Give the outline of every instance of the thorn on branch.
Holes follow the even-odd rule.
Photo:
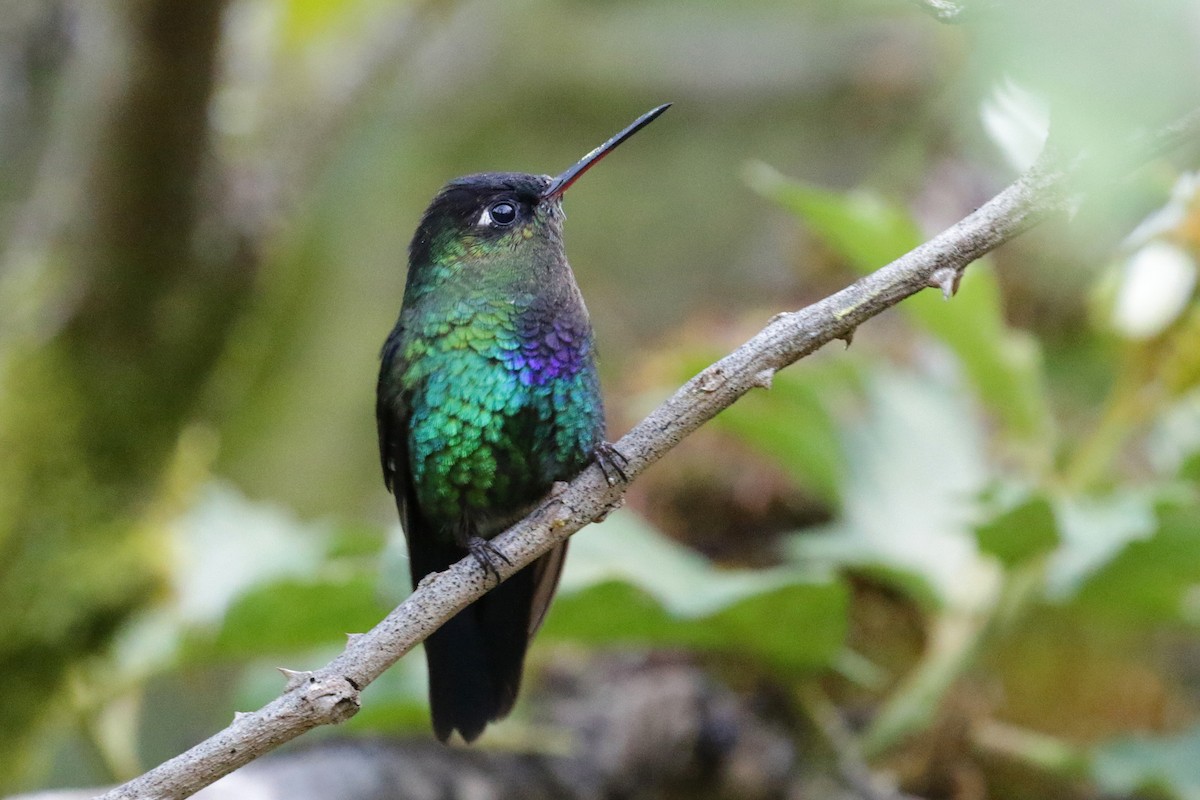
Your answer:
[[[845,343],[845,349],[849,349],[853,341],[856,330],[856,328],[850,328],[843,336],[837,337]]]
[[[772,388],[773,378],[776,370],[772,368],[767,368],[756,373],[753,380],[753,386],[759,388],[768,389]]]
[[[353,646],[361,640],[366,634],[360,633],[346,633],[347,643],[348,646]]]
[[[293,690],[305,684],[315,680],[314,673],[310,671],[296,671],[282,667],[277,667],[278,671],[286,678],[285,692]]]
[[[930,275],[928,283],[931,288],[941,288],[944,299],[948,300],[957,293],[960,284],[962,273],[957,269],[950,267],[941,267],[936,270]]]

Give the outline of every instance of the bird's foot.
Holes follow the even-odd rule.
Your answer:
[[[596,461],[609,485],[613,486],[620,482],[628,482],[628,477],[624,469],[628,466],[628,459],[613,444],[603,440],[597,446],[595,452]]]
[[[494,577],[497,585],[501,582],[501,576],[497,565],[498,561],[512,567],[512,561],[506,556],[489,541],[477,536],[471,536],[467,542],[467,548],[478,564],[484,571],[486,576]]]

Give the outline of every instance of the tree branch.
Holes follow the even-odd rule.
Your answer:
[[[836,339],[850,340],[858,325],[925,288],[934,287],[951,296],[966,265],[1077,201],[1082,196],[1074,181],[1089,160],[1083,156],[1064,164],[1049,148],[1028,172],[982,207],[925,244],[831,296],[801,310],[777,315],[764,329],[737,350],[696,375],[616,444],[629,461],[626,471],[631,480],[697,428],[754,388],[769,388],[774,373]],[[354,635],[342,654],[317,672],[289,672],[285,693],[258,711],[238,715],[228,728],[142,776],[101,796],[101,800],[182,798],[312,728],[346,720],[358,711],[360,691],[445,621],[491,588],[489,578],[469,556],[441,573],[430,574],[407,599],[367,634]],[[589,523],[600,520],[621,503],[627,486],[610,486],[594,464],[567,485],[560,485],[535,511],[493,541],[504,557],[500,570],[504,579]],[[1141,158],[1122,163],[1122,171],[1200,133],[1200,109],[1138,142]]]

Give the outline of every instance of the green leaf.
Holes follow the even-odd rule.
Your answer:
[[[717,417],[714,423],[717,427],[731,432],[781,466],[789,477],[827,502],[836,504],[840,499],[840,486],[845,476],[844,454],[838,434],[838,427],[830,409],[838,407],[838,401],[857,378],[856,371],[850,364],[824,363],[805,364],[802,368],[777,373],[769,391],[753,392]]]
[[[1054,549],[1059,541],[1057,525],[1051,505],[1047,499],[1041,496],[1033,496],[1002,512],[977,528],[975,532],[981,551],[996,557],[1007,567],[1012,567]]]
[[[240,596],[256,586],[286,576],[313,575],[323,563],[331,525],[302,522],[289,512],[276,506],[250,501],[228,484],[214,483],[204,489],[197,504],[177,523],[178,567],[173,578],[177,610],[187,625],[201,625],[219,623],[229,606]]]
[[[1124,554],[1135,543],[1153,539],[1157,525],[1153,497],[1145,492],[1125,490],[1099,497],[1067,496],[1054,498],[1054,509],[1061,541],[1059,548],[1051,555],[1047,565],[1046,594],[1052,600],[1068,600]]]
[[[1179,477],[1183,480],[1195,483],[1200,481],[1200,453],[1193,453],[1184,459],[1181,463],[1179,469]]]
[[[1045,392],[1040,350],[1034,339],[1023,332],[1008,327],[1004,319],[1001,294],[995,276],[986,264],[976,264],[964,274],[954,301],[946,303],[938,293],[923,291],[898,306],[911,320],[952,349],[986,404],[1016,438],[1050,453],[1052,424]],[[836,192],[787,178],[763,163],[750,164],[745,178],[753,189],[792,212],[861,274],[880,268],[923,242],[919,226],[904,209],[865,189]]]
[[[715,649],[755,657],[782,669],[803,670],[829,665],[839,653],[845,635],[847,592],[843,585],[826,574],[792,568],[757,570],[722,570],[695,553],[660,536],[629,512],[616,512],[602,527],[590,528],[573,538],[560,592],[544,625],[545,636],[595,643],[628,642],[658,646],[673,645]]]
[[[429,726],[428,679],[425,659],[422,652],[414,651],[389,668],[364,691],[362,710],[345,726],[352,731],[376,731],[394,736],[399,728],[427,731]]]
[[[907,212],[870,191],[861,189],[844,192],[837,192],[787,178],[769,166],[760,162],[752,162],[746,169],[746,180],[752,189],[790,211],[860,272],[867,272],[879,268],[920,244],[923,238],[919,227]]]
[[[912,577],[904,582],[919,597],[938,605],[975,604],[981,573],[993,568],[980,555],[972,530],[977,498],[989,478],[983,431],[969,397],[957,387],[882,368],[870,376],[865,385],[867,407],[865,417],[845,426],[843,435],[847,464],[842,519],[819,533],[807,532],[793,537],[789,549],[800,563],[824,562]]]
[[[1074,605],[1109,619],[1134,624],[1173,622],[1195,624],[1200,622],[1200,598],[1195,590],[1200,584],[1200,510],[1194,507],[1164,511],[1155,530],[1146,538],[1125,542],[1123,549],[1087,578],[1074,598]]]
[[[363,523],[351,523],[338,526],[331,531],[326,550],[326,558],[332,561],[363,558],[373,561],[379,557],[384,549],[387,536],[381,528]]]
[[[862,741],[868,753],[879,753],[929,723],[945,693],[972,662],[999,590],[1000,571],[993,560],[983,557],[972,533],[978,497],[989,477],[983,431],[974,407],[961,387],[879,368],[866,381],[866,416],[844,431],[848,473],[844,488],[843,518],[820,534],[798,534],[789,545],[799,563],[825,562],[871,572],[924,603],[931,615],[930,638],[920,659],[883,704]]]
[[[175,577],[176,604],[168,616],[189,660],[258,656],[266,653],[292,652],[321,644],[344,641],[344,634],[368,629],[388,610],[376,595],[376,556],[385,541],[382,532],[362,525],[336,526],[327,522],[304,522],[277,506],[250,501],[228,485],[216,483],[206,488],[196,506],[178,523],[179,569]],[[164,618],[157,619],[156,630],[164,631]]]
[[[375,577],[371,574],[357,574],[340,579],[289,579],[257,587],[244,595],[231,607],[215,637],[198,634],[192,638],[188,658],[247,658],[272,653],[298,652],[321,644],[344,643],[346,634],[366,631],[375,625],[389,609],[379,603],[375,588]]]
[[[854,357],[827,360],[813,359],[798,367],[776,373],[769,390],[752,392],[717,416],[712,423],[713,427],[730,433],[773,461],[797,484],[831,505],[838,504],[845,467],[835,412],[845,408],[848,399],[860,383],[860,367]],[[672,354],[671,385],[686,381],[721,357],[722,351],[709,347],[691,347]]]
[[[984,401],[1014,435],[1050,450],[1052,425],[1045,389],[1040,349],[1035,339],[1023,331],[1009,328],[1004,321],[999,285],[989,264],[981,263],[973,266],[964,274],[959,291],[951,302],[946,302],[938,295],[929,292],[921,293],[902,304],[905,313],[953,350]]]

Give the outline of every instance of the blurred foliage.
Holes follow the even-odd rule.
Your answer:
[[[213,60],[210,90],[133,93],[123,49],[171,32],[169,4],[14,0],[0,24],[0,392],[0,669],[11,694],[0,706],[0,780],[44,786],[110,781],[165,759],[282,688],[274,667],[315,668],[404,596],[408,573],[392,507],[378,475],[371,407],[378,347],[398,308],[406,244],[423,205],[447,177],[491,168],[555,172],[656,101],[675,100],[672,112],[571,191],[568,248],[598,328],[614,433],[777,313],[819,298],[908,250],[994,195],[1049,134],[1062,151],[1110,148],[1197,102],[1195,2],[1110,2],[1102,15],[1080,0],[976,4],[978,13],[946,27],[900,0],[723,3],[434,0],[228,0],[212,42],[184,39]],[[1199,796],[1200,408],[1197,180],[1166,159],[969,269],[952,299],[927,290],[858,331],[852,347],[817,354],[722,414],[631,487],[630,507],[575,539],[559,596],[534,649],[525,699],[537,697],[537,663],[598,648],[685,649],[736,685],[771,684],[803,714],[816,695],[829,697],[851,722],[853,745],[910,792],[927,797]],[[423,662],[408,657],[368,690],[364,710],[339,733],[425,732]],[[129,121],[156,95],[190,122],[161,141]],[[520,743],[525,703],[487,739]]]
[[[1005,324],[998,283],[987,261],[982,259],[958,282],[953,306],[940,305],[932,292],[913,297],[899,308],[912,322],[951,348],[966,374],[992,412],[1000,416],[1015,440],[1039,441],[1050,435],[1052,420],[1046,405],[1037,344],[1029,335]],[[866,273],[917,247],[923,240],[918,224],[899,207],[866,190],[839,193],[785,179],[765,165],[757,165],[748,171],[747,179],[756,190],[801,216],[813,232],[823,238],[857,270]]]

